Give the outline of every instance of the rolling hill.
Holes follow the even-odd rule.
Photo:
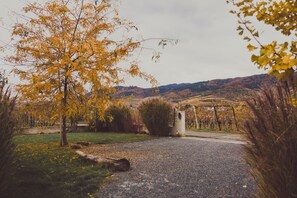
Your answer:
[[[157,96],[161,96],[173,102],[190,103],[190,104],[200,102],[235,102],[241,100],[245,97],[249,96],[255,91],[259,89],[264,86],[268,86],[272,85],[276,83],[276,79],[266,74],[259,75],[255,75],[246,77],[241,77],[225,79],[220,79],[200,82],[192,83],[173,84],[161,86],[157,89],[148,89],[137,87],[127,87],[121,86],[117,87],[117,92],[115,97],[120,98],[133,98],[133,100],[142,99],[148,97]]]

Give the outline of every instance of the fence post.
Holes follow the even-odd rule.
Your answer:
[[[213,106],[214,110],[215,122],[216,122],[218,126],[220,131],[221,131],[221,126],[220,122],[218,118],[216,106]]]
[[[232,105],[232,110],[235,123],[235,124],[237,131],[239,130],[238,127],[238,122],[237,122],[235,110],[233,106]]]

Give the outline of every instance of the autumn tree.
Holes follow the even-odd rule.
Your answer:
[[[141,71],[136,61],[130,61],[134,51],[142,47],[142,41],[136,40],[129,36],[119,37],[118,31],[136,29],[133,24],[120,18],[116,9],[112,6],[111,1],[101,0],[48,0],[44,4],[34,3],[29,3],[23,9],[25,14],[20,16],[24,21],[15,24],[13,28],[12,36],[14,40],[15,54],[9,57],[8,61],[17,65],[25,66],[27,67],[18,67],[14,70],[20,77],[23,82],[18,88],[22,95],[22,102],[27,104],[36,105],[38,104],[50,106],[50,110],[53,111],[52,117],[56,119],[60,118],[62,124],[60,145],[67,145],[66,128],[67,119],[72,115],[90,106],[95,107],[101,116],[107,107],[110,96],[115,90],[113,87],[124,82],[123,74],[128,74],[134,77],[136,76],[155,83],[155,79],[151,76],[146,74]],[[129,61],[129,67],[125,66],[121,66],[124,61]],[[161,40],[161,44],[167,41]],[[86,97],[89,92],[93,93]]]
[[[297,1],[293,0],[280,0],[282,1],[274,0],[227,0],[227,3],[231,3],[234,5],[234,9],[229,11],[237,16],[239,25],[237,29],[239,34],[248,42],[247,48],[254,54],[251,57],[252,62],[256,64],[260,68],[267,70],[272,75],[284,80],[291,78],[296,70],[297,60],[297,6]],[[254,22],[257,21],[262,22],[266,25],[272,27],[276,31],[281,33],[284,37],[284,41],[273,41],[270,43],[263,43],[261,40],[261,35],[255,27]]]

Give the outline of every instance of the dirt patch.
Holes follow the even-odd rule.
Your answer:
[[[132,148],[128,146],[125,146],[128,144],[107,144],[105,145],[99,144],[95,145],[92,145],[88,147],[81,149],[84,153],[92,155],[99,156],[105,158],[126,158],[126,159],[134,161],[135,160],[139,160],[147,158],[149,156],[155,156],[153,155],[155,154],[148,150],[137,150]]]
[[[45,128],[39,127],[41,128],[37,127],[33,127],[35,128],[30,128],[24,129],[19,133],[24,134],[46,134],[59,133],[60,129],[59,127],[46,127],[48,128],[44,127]]]

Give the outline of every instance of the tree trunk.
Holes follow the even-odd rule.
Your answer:
[[[98,126],[98,111],[96,107],[95,108],[95,132],[97,132]]]
[[[66,130],[67,124],[66,109],[67,105],[68,89],[68,85],[67,81],[68,81],[67,77],[65,77],[64,88],[64,95],[62,101],[62,116],[61,114],[62,122],[61,133],[60,146],[66,146],[68,145],[67,136],[67,132]]]
[[[234,107],[232,105],[232,111],[235,124],[237,131],[239,130],[238,123],[236,117],[236,115]]]
[[[67,126],[67,120],[65,115],[63,115],[62,120],[62,132],[61,139],[62,137],[61,142],[61,146],[67,146],[68,144],[67,138],[67,134],[65,133],[67,133],[66,128],[67,130],[66,126],[67,128],[66,124]]]
[[[60,115],[60,146],[67,146],[68,144],[66,130],[67,120],[65,115],[63,114],[66,114],[61,112]]]
[[[195,118],[196,129],[198,129],[198,121],[196,112],[196,108],[197,107],[193,106],[193,110]]]

